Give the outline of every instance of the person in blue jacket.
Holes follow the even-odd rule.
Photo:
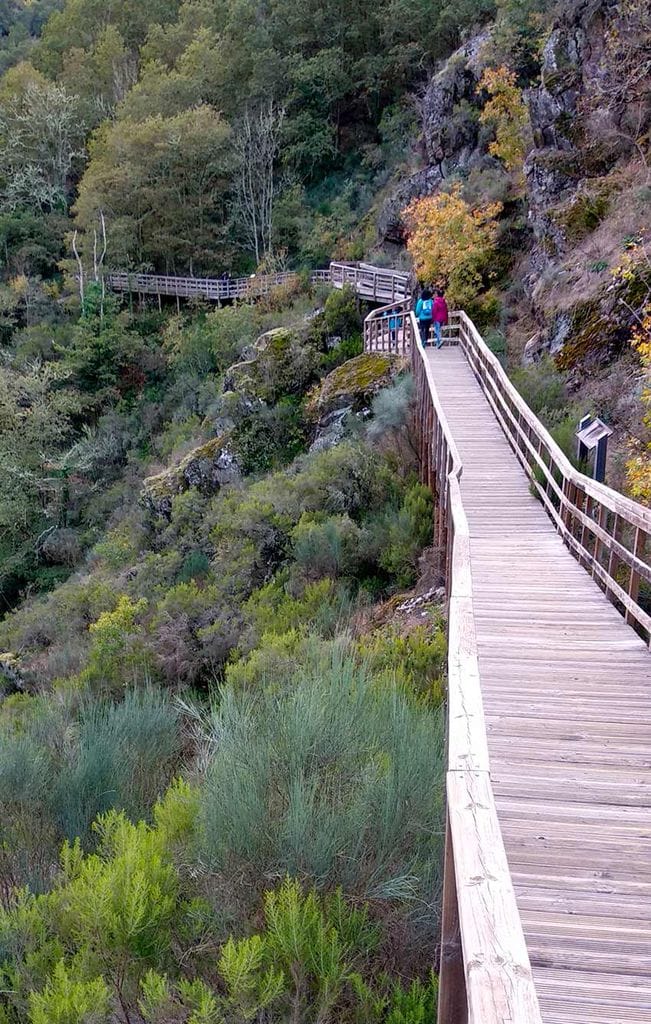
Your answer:
[[[427,346],[433,319],[434,304],[431,291],[427,288],[424,288],[416,305],[415,314],[419,324],[419,328],[423,347]]]
[[[391,341],[394,345],[397,341],[397,332],[402,326],[402,318],[400,315],[400,307],[395,307],[391,312],[389,323]]]

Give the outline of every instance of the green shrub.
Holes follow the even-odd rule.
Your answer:
[[[225,981],[231,1010],[238,1020],[249,1020],[274,1004],[283,1019],[291,1013],[293,1020],[329,1020],[355,970],[375,947],[379,939],[378,930],[369,923],[367,910],[351,907],[344,899],[341,889],[322,897],[314,891],[305,893],[298,882],[287,879],[278,890],[264,893],[265,931],[238,941],[231,939],[223,946],[219,962],[219,971]]]
[[[484,335],[484,340],[487,346],[500,361],[504,365],[507,353],[506,338],[503,332],[494,328],[489,328]]]
[[[443,755],[443,718],[441,712],[414,706],[395,691],[375,686],[368,668],[336,647],[325,665],[322,658],[304,664],[293,680],[254,694],[224,690],[219,708],[212,711],[212,734],[216,742],[202,800],[200,854],[210,868],[229,880],[240,899],[246,899],[262,879],[286,873],[313,880],[319,887],[341,884],[347,892],[383,900],[423,899],[434,925],[441,842]]]
[[[324,306],[323,319],[324,326],[328,335],[341,337],[347,339],[360,334],[361,322],[357,298],[352,286],[346,285],[341,289],[333,289],[329,292]]]
[[[195,440],[201,433],[201,420],[198,415],[193,414],[181,420],[173,420],[154,440],[155,449],[161,458],[167,458],[179,447]]]
[[[145,598],[133,603],[125,593],[119,598],[114,610],[102,612],[96,622],[90,624],[91,643],[87,665],[82,675],[83,683],[96,683],[111,687],[117,685],[123,687],[146,678],[150,659],[142,641],[143,630],[137,619],[148,605]]]
[[[522,367],[511,373],[511,379],[530,409],[546,423],[565,408],[568,400],[565,375],[559,371],[551,357],[546,357],[541,360],[526,367]]]
[[[403,683],[407,693],[413,692],[438,707],[444,697],[444,681],[447,657],[447,643],[443,623],[434,621],[425,625],[416,627],[406,633],[401,633],[396,626],[388,626],[359,640],[357,646],[360,655],[375,673],[388,673],[394,679]]]
[[[325,577],[353,576],[360,560],[360,550],[363,540],[363,533],[348,515],[324,517],[305,512],[292,532],[292,552],[294,560],[306,579],[318,579]]]
[[[399,587],[410,587],[415,582],[418,559],[424,547],[431,543],[433,526],[433,501],[430,489],[420,484],[414,484],[407,491],[402,507],[398,511],[386,513],[381,522],[383,546],[378,559],[379,565],[394,578]]]
[[[363,353],[363,342],[362,335],[358,333],[346,338],[323,354],[321,358],[321,369],[326,374],[335,368],[353,358]]]
[[[259,641],[259,646],[253,649],[248,655],[236,659],[225,667],[225,682],[233,688],[255,688],[260,686],[275,685],[276,680],[286,678],[294,672],[298,672],[300,665],[300,648],[305,639],[304,633],[295,628],[284,633],[263,633]]]
[[[9,894],[13,888],[28,883],[36,892],[48,885],[57,837],[50,810],[52,779],[51,759],[48,748],[28,733],[23,734],[19,731],[10,732],[4,722],[0,739],[0,882],[5,893]]]
[[[280,576],[254,592],[244,606],[244,613],[251,623],[255,634],[259,637],[266,635],[283,635],[295,630],[300,631],[312,626],[327,636],[351,605],[346,591],[338,588],[330,577],[307,583],[299,594],[288,593],[286,574]]]
[[[63,960],[56,965],[53,973],[42,992],[31,992],[29,998],[30,1007],[29,1018],[30,1024],[104,1024],[111,1019],[109,993],[108,987],[102,978],[98,977],[87,981],[78,979],[67,968]]]
[[[603,190],[592,193],[579,193],[572,200],[558,215],[558,220],[565,229],[569,240],[578,242],[594,231],[604,219],[608,212],[610,205],[610,201],[607,193]]]
[[[252,305],[243,304],[214,309],[207,313],[196,313],[191,317],[176,317],[170,320],[164,331],[163,345],[172,366],[178,372],[189,372],[204,376],[210,373],[220,373],[236,362],[245,348],[253,343],[259,330],[260,322],[258,313]]]
[[[399,983],[394,986],[386,1015],[386,1024],[426,1024],[436,1019],[438,988],[438,979],[432,971],[428,984],[424,984],[416,978],[406,990]]]
[[[406,432],[411,412],[413,397],[413,377],[409,374],[403,374],[387,387],[380,390],[374,398],[372,404],[372,419],[368,427],[368,435],[372,441],[376,441],[387,438],[387,434],[393,437]]]
[[[120,703],[100,703],[90,700],[82,706],[77,732],[77,739],[68,763],[63,765],[53,787],[53,811],[63,833],[72,839],[78,836],[88,838],[91,824],[97,815],[111,808],[122,808],[135,818],[147,816],[154,802],[168,784],[179,763],[182,741],[179,730],[179,714],[163,695],[153,690],[129,691]]]
[[[130,521],[126,520],[117,527],[106,534],[102,540],[95,545],[92,554],[94,559],[98,560],[109,568],[115,570],[131,565],[137,558],[143,543],[142,533]]]
[[[283,399],[271,408],[264,406],[255,413],[247,417],[235,428],[232,438],[233,447],[237,453],[239,463],[245,473],[267,472],[272,469],[281,467],[305,450],[306,431],[299,404],[289,399]]]
[[[186,555],[179,573],[179,582],[184,583],[203,578],[209,573],[210,567],[210,562],[206,554],[200,549],[194,549]]]

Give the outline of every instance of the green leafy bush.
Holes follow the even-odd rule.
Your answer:
[[[363,542],[363,532],[348,515],[324,517],[305,512],[292,532],[292,552],[294,561],[307,579],[316,579],[327,577],[353,576],[359,564],[361,546]]]
[[[245,473],[259,473],[278,468],[292,460],[305,449],[306,432],[299,404],[286,397],[271,408],[264,406],[244,419],[233,432],[232,442],[238,456],[238,460]]]
[[[527,404],[535,414],[540,416],[544,422],[549,422],[550,418],[556,416],[565,409],[568,399],[565,375],[558,370],[554,362],[549,356],[529,366],[520,368],[511,374],[513,382]]]
[[[347,904],[340,888],[322,898],[314,891],[305,893],[298,882],[287,879],[278,890],[267,892],[264,897],[265,931],[236,942],[231,938],[222,949],[218,968],[226,984],[230,1004],[238,1019],[248,1020],[275,1004],[283,1016],[291,1012],[294,1020],[305,1020],[315,1015],[319,1021],[329,1019],[355,969],[376,946],[379,938],[378,930],[370,925],[366,909],[356,909]]]
[[[416,577],[417,562],[423,548],[431,542],[433,526],[433,501],[431,491],[423,485],[414,484],[407,491],[402,507],[395,512],[387,513],[382,523],[386,538],[385,545],[379,556],[379,565],[394,577],[398,585],[404,587],[412,585]]]
[[[444,680],[446,669],[447,647],[445,631],[442,622],[434,620],[426,625],[416,627],[403,634],[395,627],[386,627],[359,640],[357,645],[360,655],[376,673],[388,673],[394,681],[402,683],[407,694],[416,694],[437,706],[444,699]]]
[[[31,992],[29,998],[30,1007],[29,1016],[30,1024],[104,1024],[110,1020],[109,988],[101,977],[89,980],[77,980],[71,973],[63,961],[59,961],[42,992]]]
[[[332,579],[326,578],[307,583],[298,595],[290,593],[287,587],[287,574],[277,577],[269,583],[255,591],[244,606],[244,612],[258,637],[265,635],[282,635],[294,630],[302,630],[307,627],[320,627],[326,633],[334,627],[345,611],[349,610],[348,594],[336,586]]]

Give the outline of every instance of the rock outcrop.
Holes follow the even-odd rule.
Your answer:
[[[140,500],[142,505],[152,514],[167,518],[171,515],[173,498],[193,486],[203,493],[215,493],[224,485],[237,481],[240,477],[240,470],[235,456],[229,445],[229,435],[225,434],[208,441],[189,452],[178,464],[154,476],[145,479]]]
[[[477,91],[483,68],[482,53],[491,33],[482,32],[458,49],[431,79],[421,102],[422,146],[426,167],[400,180],[384,203],[378,215],[377,226],[379,236],[387,241],[401,243],[404,239],[403,210],[412,200],[435,193],[450,175],[467,174],[474,168],[491,165],[495,161],[488,155],[486,142],[482,137],[477,112]]]
[[[245,353],[246,358],[229,369],[224,378],[224,390],[235,392],[250,399],[272,403],[281,395],[301,392],[309,382],[318,363],[318,353],[315,346],[311,343],[313,326],[308,320],[290,328],[282,327],[271,330],[260,336],[252,347]]]
[[[527,282],[533,316],[540,328],[526,346],[525,361],[549,352],[561,368],[579,372],[605,365],[619,355],[629,341],[637,301],[626,282],[614,282],[611,271],[621,260],[626,240],[635,239],[644,228],[645,218],[636,212],[635,195],[626,194],[626,164],[639,155],[639,140],[647,137],[651,123],[651,83],[633,82],[636,67],[648,69],[648,55],[643,55],[644,34],[637,31],[635,11],[609,0],[575,0],[561,8],[543,49],[540,84],[527,93],[534,145],[525,163],[529,225],[534,236]]]
[[[373,398],[380,390],[390,384],[396,375],[406,369],[407,363],[404,358],[389,354],[375,353],[365,353],[347,361],[330,373],[308,396],[305,409],[307,418],[315,425],[315,437],[311,449],[315,451],[331,447],[343,437],[351,416],[363,417],[369,413]]]
[[[538,264],[576,244],[575,227],[590,226],[606,209],[608,196],[590,184],[606,175],[623,156],[634,153],[639,138],[643,138],[651,125],[651,82],[625,85],[636,63],[643,67],[649,62],[640,48],[645,45],[636,29],[635,22],[621,5],[609,0],[577,0],[562,7],[543,49],[540,85],[527,93],[534,145],[525,166],[529,205],[529,218],[538,246]],[[616,39],[621,41],[622,54],[626,54],[631,66],[619,66]]]

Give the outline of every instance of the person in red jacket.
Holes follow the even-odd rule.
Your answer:
[[[436,341],[436,348],[440,349],[442,345],[442,326],[448,324],[448,308],[442,289],[436,289],[433,307],[432,317]]]

